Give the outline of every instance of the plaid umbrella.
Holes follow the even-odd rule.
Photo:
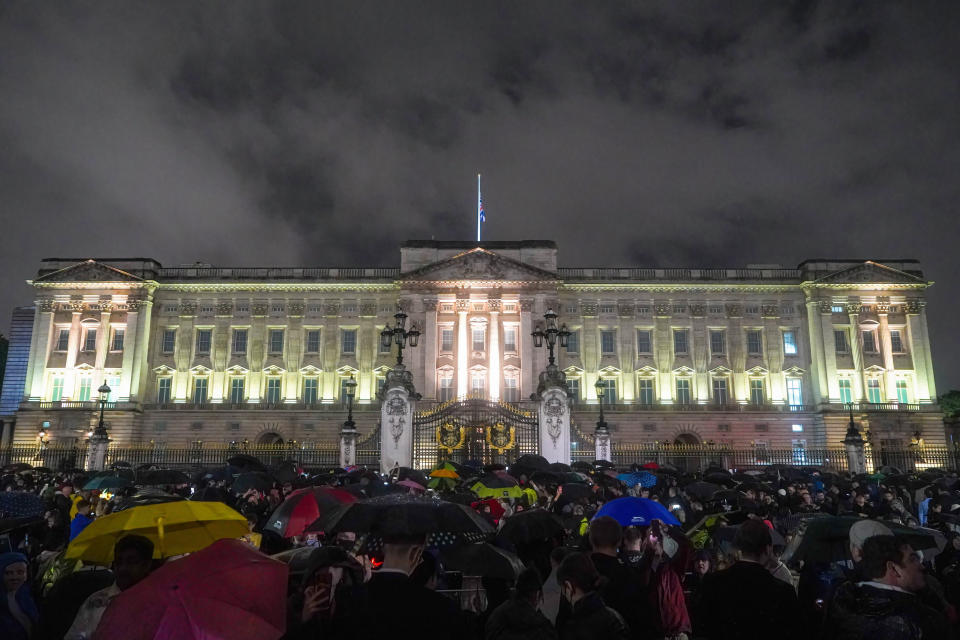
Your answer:
[[[633,472],[635,473],[624,474],[620,474],[616,477],[629,487],[633,487],[639,485],[642,487],[654,487],[657,483],[657,477],[649,472]]]
[[[41,516],[45,513],[45,508],[42,500],[38,495],[27,492],[19,491],[9,491],[5,492],[0,492],[0,517],[9,518],[15,518]]]

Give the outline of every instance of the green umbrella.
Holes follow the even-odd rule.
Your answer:
[[[788,565],[795,566],[800,562],[828,562],[849,560],[849,531],[853,524],[863,519],[859,517],[845,516],[816,517],[807,521],[800,532],[788,545],[781,558]],[[945,543],[943,535],[931,529],[921,528],[914,528],[887,521],[882,523],[889,528],[893,534],[905,537],[915,550],[942,549]]]
[[[92,479],[85,484],[82,488],[84,490],[110,490],[132,486],[134,484],[128,479],[123,477],[111,475],[99,476]]]

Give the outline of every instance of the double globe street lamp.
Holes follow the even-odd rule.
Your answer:
[[[569,337],[571,333],[565,324],[558,327],[557,319],[557,315],[552,309],[548,309],[544,316],[545,324],[538,323],[535,329],[531,334],[534,341],[534,346],[540,348],[546,344],[548,351],[548,367],[555,366],[555,356],[554,352],[555,346],[559,343],[560,348],[567,348]]]
[[[408,315],[401,310],[394,315],[395,321],[395,326],[391,328],[389,322],[380,333],[382,346],[386,349],[390,349],[391,345],[396,344],[398,348],[397,357],[397,366],[403,365],[403,349],[408,346],[412,348],[417,346],[421,333],[414,322],[408,331],[405,326]]]

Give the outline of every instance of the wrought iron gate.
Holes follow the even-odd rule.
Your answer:
[[[414,467],[422,469],[431,468],[440,460],[450,459],[457,462],[478,461],[484,464],[495,463],[508,464],[524,454],[539,453],[538,416],[536,403],[513,404],[471,398],[463,400],[447,402],[416,413],[414,417]]]

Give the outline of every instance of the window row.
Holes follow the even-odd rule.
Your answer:
[[[652,378],[638,378],[635,390],[635,403],[642,405],[655,405],[660,403],[660,396],[657,392],[656,380]],[[718,376],[711,379],[711,403],[719,405],[727,405],[734,402],[731,392],[729,377]],[[672,404],[686,405],[693,404],[695,399],[692,393],[692,378],[677,375],[674,380]],[[749,378],[749,404],[761,406],[769,403],[765,380],[761,378]],[[603,400],[604,404],[617,404],[620,398],[618,377],[601,377]],[[793,406],[803,406],[803,398],[802,379],[791,377],[786,379],[787,404]],[[583,400],[580,377],[567,377],[567,385],[572,399],[575,403]]]
[[[100,399],[97,390],[102,382],[98,384],[91,375],[82,375],[77,378],[72,399],[65,397],[65,379],[63,375],[54,375],[50,378],[47,396],[50,401],[57,402],[68,400],[78,402],[88,402]],[[107,402],[117,402],[121,381],[121,377],[114,375],[109,375],[103,380],[111,390],[106,399]]]
[[[274,328],[267,331],[266,347],[269,355],[283,355],[286,338],[286,329]],[[233,355],[247,355],[249,339],[249,328],[233,328],[231,332],[230,350]],[[212,345],[213,329],[201,328],[195,330],[194,346],[196,355],[210,355]],[[306,354],[320,354],[322,347],[322,329],[309,329],[304,332],[303,345]],[[340,329],[340,353],[345,354],[355,354],[358,346],[357,329]],[[173,354],[176,349],[178,329],[174,328],[162,329],[160,349],[162,354]],[[390,347],[384,347],[378,339],[380,353],[390,353]]]
[[[870,377],[866,379],[865,398],[867,402],[875,404],[883,403],[887,402],[884,393],[884,388],[883,380],[879,377]],[[840,378],[838,381],[841,404],[848,404],[856,401],[853,394],[853,381],[849,378]],[[895,389],[897,402],[901,404],[908,404],[910,401],[910,395],[908,381],[904,379],[897,379],[895,382]]]
[[[79,350],[82,352],[96,352],[99,332],[99,327],[83,327],[81,330],[81,338],[79,342]],[[125,327],[112,327],[110,330],[110,338],[108,344],[108,350],[112,352],[122,352],[124,347]],[[58,328],[53,350],[57,352],[65,352],[69,350],[69,345],[71,330],[68,326]]]
[[[455,343],[455,329],[451,324],[438,327],[439,351],[442,353],[453,353]],[[475,325],[471,328],[471,350],[475,352],[486,352],[487,340],[487,331],[486,327]],[[503,352],[508,353],[518,353],[518,343],[517,339],[518,333],[517,327],[506,325],[503,328]]]
[[[870,354],[880,354],[880,344],[876,329],[867,329],[859,331],[860,339],[859,344],[863,353]],[[834,329],[834,345],[836,353],[841,354],[846,354],[850,353],[850,349],[849,330],[845,328],[841,329]],[[896,354],[906,354],[903,337],[901,330],[895,329],[889,330],[891,345],[891,353]]]
[[[760,356],[764,355],[763,329],[749,329],[744,332],[747,355]],[[728,351],[727,329],[709,330],[709,347],[712,355],[726,355]],[[674,354],[681,355],[689,354],[691,349],[690,329],[672,329],[673,350]],[[636,334],[637,355],[652,355],[654,348],[653,329],[637,329]],[[798,355],[798,338],[796,330],[780,330],[783,355],[789,356]],[[617,330],[600,330],[601,355],[613,355],[617,353]],[[569,337],[566,350],[568,354],[575,355],[580,353],[580,331],[573,331]]]
[[[437,376],[437,401],[444,402],[454,400],[456,396],[456,388],[452,370],[440,370]],[[519,378],[517,374],[509,373],[503,377],[500,389],[500,399],[506,402],[520,402],[520,395]],[[469,372],[468,394],[473,397],[485,397],[487,393],[487,372],[483,370],[474,370]]]
[[[241,376],[233,376],[228,379],[224,402],[233,405],[242,405],[249,401],[247,380]],[[320,380],[315,377],[304,377],[300,386],[298,401],[303,404],[319,404],[322,399],[320,395]],[[207,376],[193,376],[189,393],[189,401],[195,404],[204,404],[210,402],[210,382]],[[262,401],[268,404],[279,404],[284,402],[283,381],[278,377],[266,377]],[[157,377],[156,403],[161,404],[169,404],[173,399],[173,379],[169,376]],[[345,403],[348,396],[348,377],[340,377],[339,399]],[[376,377],[378,395],[382,391],[385,384],[385,377]]]

